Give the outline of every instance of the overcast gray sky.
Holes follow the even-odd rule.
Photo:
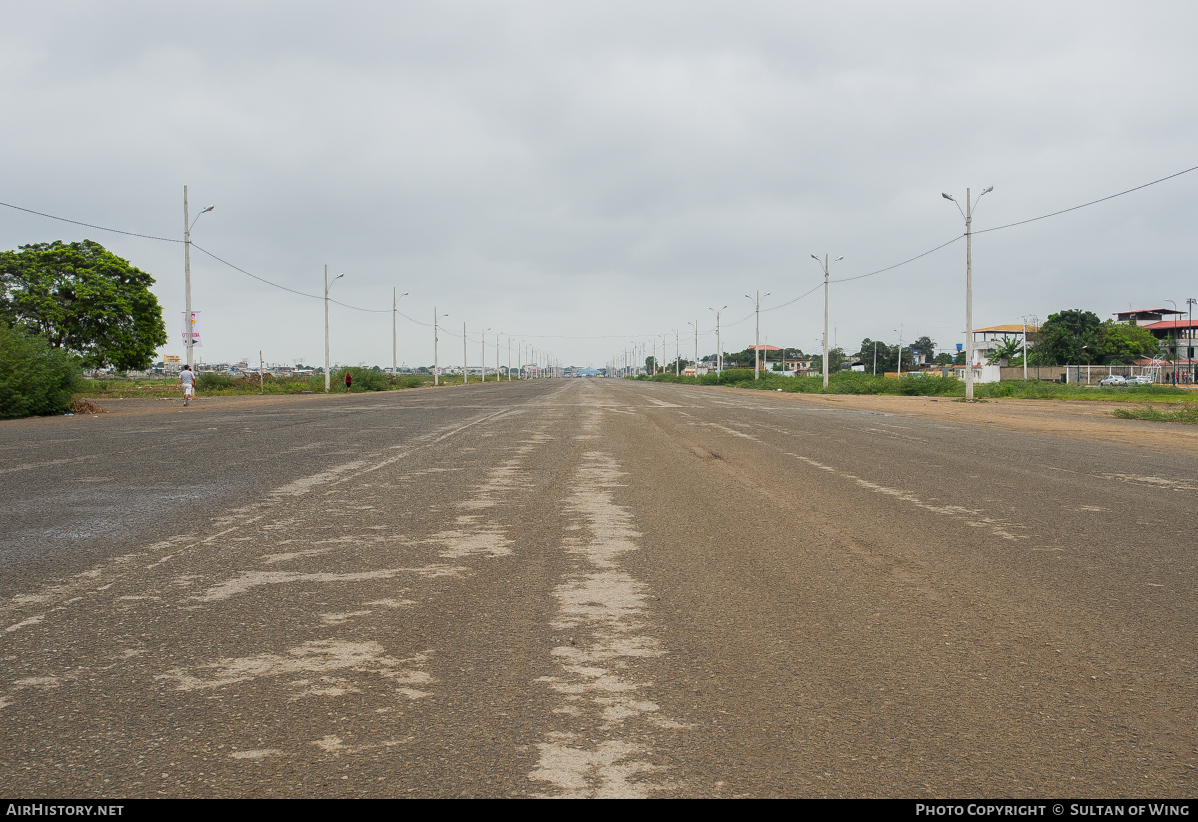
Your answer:
[[[566,363],[600,365],[630,342],[681,329],[684,353],[695,349],[689,320],[702,327],[701,354],[715,352],[712,309],[725,305],[724,349],[741,350],[754,339],[749,292],[770,292],[763,309],[791,301],[823,280],[812,254],[844,255],[832,278],[865,274],[935,247],[964,231],[957,209],[939,195],[996,186],[977,210],[978,230],[1077,205],[1198,164],[1196,100],[1198,7],[1191,3],[935,3],[611,2],[592,3],[4,3],[0,35],[0,200],[90,223],[180,239],[184,183],[194,207],[216,204],[195,227],[195,243],[255,274],[308,293],[321,293],[323,266],[347,276],[333,287],[334,298],[383,313],[331,309],[333,360],[390,365],[392,286],[410,292],[401,310],[422,323],[448,312],[441,357],[459,363],[463,320],[475,337],[485,326],[554,353]],[[1101,315],[1198,297],[1193,271],[1198,171],[1133,194],[1053,219],[974,238],[975,325],[984,326],[1080,306]],[[205,360],[323,361],[322,302],[271,288],[193,251],[193,305],[202,312]],[[852,351],[863,337],[930,336],[946,348],[964,340],[964,242],[893,271],[835,286],[830,294],[836,341]],[[0,246],[89,237],[155,275],[172,340],[162,353],[182,354],[183,247],[101,232],[0,208]],[[761,316],[762,341],[816,350],[823,324],[819,291]],[[432,329],[400,318],[399,360],[410,365],[432,363]]]

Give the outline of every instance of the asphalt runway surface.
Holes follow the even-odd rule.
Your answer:
[[[1194,454],[905,413],[886,413],[780,395],[608,380],[550,380],[330,397],[107,403],[113,414],[0,423],[0,718],[0,788],[5,796],[72,797],[607,796],[1192,797],[1198,746],[1195,668]]]

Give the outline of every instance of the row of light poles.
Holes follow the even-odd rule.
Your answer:
[[[980,198],[994,189],[990,186],[982,191],[977,201],[972,201],[969,187],[966,192],[966,204],[963,210],[952,195],[943,192],[941,197],[954,202],[965,221],[966,251],[966,400],[973,400],[974,384],[972,362],[972,218]],[[184,185],[185,304],[186,365],[194,369],[195,318],[192,309],[190,262],[191,229],[202,215],[213,210],[215,205],[206,206],[193,221],[189,218],[187,185]],[[822,341],[822,373],[824,388],[829,385],[829,348],[830,268],[829,255],[825,254],[823,261],[813,253],[812,258],[821,265],[824,275],[824,329]],[[330,390],[329,293],[328,265],[324,265],[325,391]],[[760,377],[760,304],[763,295],[758,290],[755,297],[745,294],[746,298],[753,300],[756,318],[755,337],[755,379]],[[392,312],[393,316],[393,374],[397,373],[397,303],[410,292],[399,295],[393,286]],[[438,313],[434,306],[434,385],[439,384],[439,319],[450,315]],[[710,308],[716,318],[717,352],[717,375],[722,374],[721,312],[728,308],[727,304],[719,309]],[[463,324],[463,382],[468,382],[466,346],[468,329]],[[491,328],[482,331],[482,379],[485,383],[485,335]],[[687,322],[695,329],[695,356],[696,370],[698,363],[698,323]],[[499,337],[496,333],[496,374],[499,379]],[[1025,380],[1027,363],[1027,338],[1025,317],[1024,344]],[[678,368],[678,331],[674,329],[676,338],[676,372]],[[511,379],[511,348],[509,339],[509,360],[508,379]],[[1194,299],[1188,299],[1192,319]],[[332,282],[346,276],[342,272]],[[665,354],[664,334],[661,353]],[[900,370],[901,374],[901,337],[900,333]],[[656,351],[654,351],[654,365],[656,370]],[[844,260],[839,255],[834,262]]]

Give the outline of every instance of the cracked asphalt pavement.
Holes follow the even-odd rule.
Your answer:
[[[344,396],[202,399],[187,410],[174,401],[107,401],[108,414],[0,423],[0,786],[4,794],[47,797],[611,796],[1177,797],[1194,795],[1198,740],[1195,682],[1194,437],[1135,422],[1073,422],[1066,404],[934,405],[923,399],[821,398],[608,380],[551,380]]]

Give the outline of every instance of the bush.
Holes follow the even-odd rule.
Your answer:
[[[220,389],[226,389],[232,387],[234,379],[230,374],[209,372],[200,374],[197,379],[197,390],[210,391]]]
[[[73,391],[82,382],[79,360],[60,348],[53,347],[39,335],[19,329],[0,325],[0,418],[15,418],[66,413],[69,408]]]
[[[351,392],[355,393],[371,391],[387,391],[391,386],[389,375],[360,367],[348,367],[332,373],[330,383],[330,392],[343,392],[345,385],[345,374],[348,370],[352,376]],[[313,376],[312,381],[320,386],[317,390],[323,391],[324,385],[324,376]]]

